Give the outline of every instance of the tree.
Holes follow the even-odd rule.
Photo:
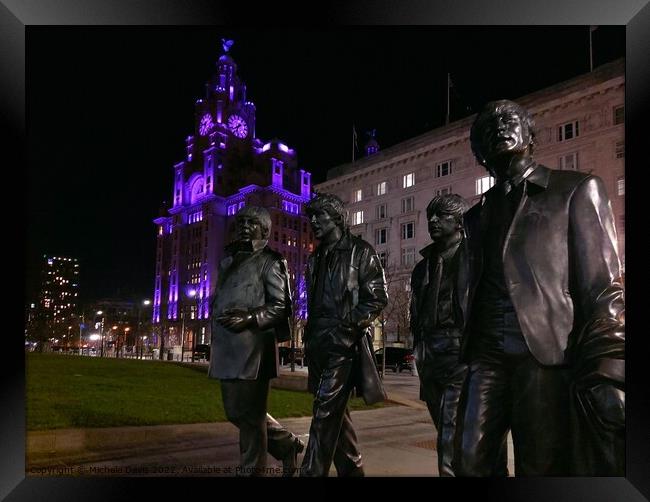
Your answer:
[[[306,280],[304,274],[301,273],[291,279],[291,288],[293,292],[292,299],[292,311],[289,320],[291,339],[291,354],[290,359],[291,371],[295,372],[295,357],[296,342],[299,335],[303,330],[306,323],[307,311],[307,303]]]
[[[385,374],[385,356],[386,350],[387,332],[394,330],[396,337],[396,342],[400,343],[402,340],[407,346],[412,344],[412,337],[410,333],[410,305],[412,293],[410,287],[410,276],[411,268],[400,265],[393,264],[385,267],[386,282],[388,291],[388,303],[380,315],[380,321],[382,337],[382,344],[384,355],[382,366],[382,374]]]

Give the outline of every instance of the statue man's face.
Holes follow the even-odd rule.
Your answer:
[[[526,121],[514,107],[505,106],[500,108],[485,121],[480,134],[481,142],[481,150],[488,164],[502,156],[512,157],[517,154],[523,155],[531,143],[531,136],[529,128]]]
[[[432,213],[428,220],[428,229],[430,236],[433,241],[439,241],[450,237],[460,230],[461,225],[460,224],[457,217],[453,214],[452,214],[439,209]]]
[[[315,237],[319,240],[321,240],[337,228],[336,222],[335,221],[328,212],[318,207],[310,216],[310,223]]]
[[[237,217],[236,224],[237,222],[237,230],[238,240],[244,241],[259,240],[263,239],[263,234],[261,222],[255,217],[244,214]]]

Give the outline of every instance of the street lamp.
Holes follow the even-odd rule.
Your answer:
[[[100,310],[96,312],[97,315],[102,316],[101,321],[100,327],[101,341],[100,353],[100,357],[103,357],[104,351],[104,324],[105,318],[101,315],[103,315],[103,311]]]
[[[136,353],[137,351],[137,345],[138,345],[137,341],[142,338],[141,328],[142,320],[141,322],[142,312],[142,307],[145,306],[143,307],[149,306],[152,302],[148,299],[146,299],[142,301],[142,305],[138,307],[138,323],[136,343]],[[142,359],[142,347],[140,351],[140,357],[138,358]]]
[[[184,337],[185,333],[184,318],[184,305],[181,305],[181,318],[182,322],[181,333],[181,362],[185,361],[184,360],[184,349],[185,341]],[[191,298],[195,297],[197,293],[195,289],[191,289],[187,291],[187,296]]]

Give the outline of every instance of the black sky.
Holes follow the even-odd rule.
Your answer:
[[[523,27],[483,28],[473,27],[345,28],[325,30],[141,27],[27,28],[28,197],[27,298],[31,302],[37,291],[39,256],[45,253],[77,257],[81,262],[81,302],[111,295],[136,299],[152,296],[156,230],[152,222],[163,200],[171,198],[172,165],[184,158],[184,138],[193,132],[194,101],[204,95],[204,83],[214,74],[222,37],[236,40],[231,52],[257,111],[257,136],[266,141],[276,136],[297,150],[300,166],[314,173],[314,183],[324,181],[326,169],[351,160],[351,125],[355,122],[362,147],[365,130],[376,129],[379,144],[386,147],[445,124],[447,71],[451,72],[453,84],[451,119],[457,119],[475,112],[489,99],[518,97],[589,71],[589,27]],[[625,55],[625,28],[601,26],[593,34],[594,62],[596,66]]]

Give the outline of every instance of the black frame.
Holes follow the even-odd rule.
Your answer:
[[[493,2],[470,0],[452,2],[402,1],[398,5],[388,0],[322,5],[316,18],[312,13],[312,4],[303,11],[270,2],[271,8],[260,6],[257,13],[240,16],[234,5],[210,0],[185,1],[153,0],[147,2],[128,0],[70,0],[48,1],[6,0],[0,6],[0,98],[3,110],[0,119],[9,122],[2,127],[6,148],[13,144],[7,166],[26,165],[25,78],[25,40],[29,25],[215,25],[264,22],[282,25],[289,21],[337,25],[356,24],[445,24],[472,25],[535,24],[626,25],[626,156],[628,165],[647,165],[647,157],[641,158],[641,146],[646,139],[641,122],[649,117],[646,89],[650,88],[650,68],[646,61],[650,48],[650,7],[645,0],[548,0],[543,3],[529,1]],[[630,321],[633,329],[628,342],[628,397],[626,478],[590,478],[532,479],[441,481],[427,486],[437,492],[444,486],[461,499],[469,489],[482,499],[545,501],[599,501],[644,500],[650,494],[648,432],[650,414],[644,405],[649,402],[642,359],[649,348],[634,308],[641,296],[633,293]],[[3,381],[3,420],[0,436],[2,447],[0,496],[12,500],[41,499],[66,500],[115,498],[136,485],[134,479],[25,478],[24,369],[22,337],[5,337],[5,361],[2,365]],[[627,200],[640,201],[635,192],[643,185],[636,180],[642,173],[630,170],[634,181],[628,184]],[[161,492],[169,488],[169,478],[146,481],[147,492]],[[627,264],[637,271],[635,246],[627,246]],[[627,288],[636,288],[641,281],[628,273]],[[17,214],[13,219],[15,235],[24,234]],[[203,485],[213,492],[215,480],[210,478]],[[629,214],[627,225],[633,227],[637,215]],[[23,305],[20,297],[15,310],[22,313]],[[9,360],[19,361],[16,367],[6,365]],[[203,483],[194,478],[192,489]],[[299,496],[308,496],[309,492],[292,492]],[[17,173],[21,170],[5,168],[6,172]],[[302,19],[295,19],[296,14],[308,14]]]

